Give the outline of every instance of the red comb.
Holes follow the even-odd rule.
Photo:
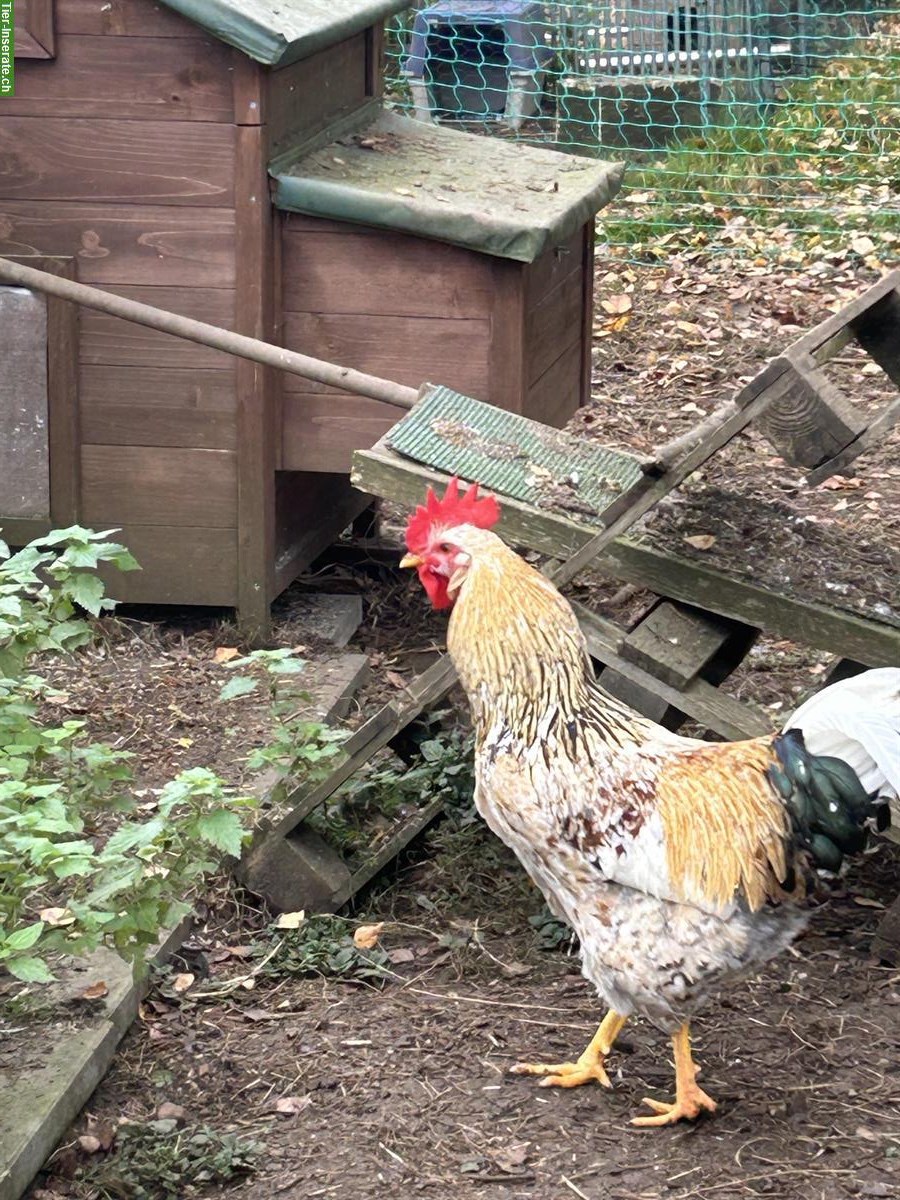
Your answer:
[[[499,504],[493,496],[478,497],[478,483],[473,483],[464,494],[460,495],[458,478],[453,476],[442,499],[438,499],[431,487],[428,488],[425,504],[419,506],[407,524],[406,533],[406,545],[412,553],[423,553],[433,539],[433,529],[438,528],[451,528],[458,525],[467,524],[486,529],[495,524],[500,516]]]

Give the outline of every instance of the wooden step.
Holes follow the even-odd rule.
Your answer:
[[[760,421],[760,428],[787,461],[812,469],[809,479],[813,485],[840,470],[879,440],[900,417],[900,395],[872,417],[841,392],[820,369],[854,339],[896,385],[900,388],[900,270],[894,270],[846,306],[795,341],[776,361],[784,367],[767,389],[769,404]]]

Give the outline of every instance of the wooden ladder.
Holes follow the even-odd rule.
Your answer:
[[[769,404],[760,421],[761,429],[786,460],[811,469],[807,478],[813,486],[842,469],[878,441],[900,417],[900,394],[872,417],[851,401],[825,376],[822,367],[854,339],[900,389],[900,270],[894,270],[838,312],[801,337],[765,368],[778,373],[768,386]]]

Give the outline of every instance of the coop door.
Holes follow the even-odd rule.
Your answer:
[[[54,0],[14,0],[14,24],[15,58],[50,59],[55,58]]]
[[[50,476],[47,342],[47,303],[43,296],[21,288],[0,287],[0,336],[3,340],[0,355],[0,518],[27,518],[50,519]]]

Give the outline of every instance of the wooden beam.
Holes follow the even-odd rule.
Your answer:
[[[841,470],[869,448],[878,444],[883,436],[900,420],[900,397],[887,405],[863,432],[841,451],[807,474],[807,481],[810,486],[815,486]]]
[[[694,678],[683,688],[677,688],[623,656],[621,649],[627,639],[626,631],[575,602],[573,606],[586,639],[591,656],[613,670],[629,682],[661,698],[670,706],[691,717],[712,731],[729,740],[738,740],[772,733],[772,724],[765,714],[755,706],[735,699],[701,678]]]
[[[865,414],[848,400],[819,369],[854,338],[896,383],[900,379],[900,269],[883,277],[880,281],[794,342],[781,356],[789,363],[789,371],[772,390],[769,408],[760,425],[764,433],[787,460],[824,472],[817,477],[824,478],[838,469],[832,462],[849,462],[869,444],[862,440],[870,424]]]

